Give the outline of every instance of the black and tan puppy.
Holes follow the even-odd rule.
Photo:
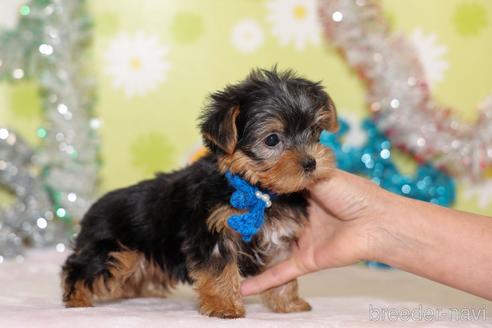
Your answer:
[[[287,257],[301,227],[307,223],[307,186],[330,175],[333,164],[332,153],[318,142],[321,131],[325,129],[333,131],[337,125],[335,108],[330,98],[320,85],[296,76],[290,72],[279,73],[275,70],[254,70],[243,82],[233,85],[211,95],[208,106],[203,110],[200,126],[209,154],[191,165],[175,172],[158,174],[154,179],[108,193],[93,205],[83,219],[81,230],[76,240],[73,254],[69,256],[63,267],[63,299],[67,307],[90,307],[95,299],[124,298],[162,294],[179,282],[192,283],[198,293],[201,313],[212,316],[227,318],[244,317],[245,311],[239,291],[241,278],[256,274]],[[237,232],[229,227],[227,221],[230,216],[241,212],[230,205],[229,200],[234,190],[223,175],[227,171],[239,176],[260,189],[275,194],[271,207],[266,209],[264,223],[249,243],[245,242]],[[310,311],[310,305],[298,296],[296,280],[268,291],[263,296],[265,303],[275,312]]]

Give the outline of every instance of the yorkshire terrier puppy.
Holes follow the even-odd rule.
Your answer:
[[[63,266],[63,301],[67,307],[89,307],[96,299],[125,298],[162,295],[178,283],[192,283],[199,296],[199,310],[202,314],[223,318],[239,318],[246,314],[239,290],[242,278],[260,273],[277,262],[287,258],[301,228],[308,223],[308,205],[306,188],[317,181],[328,177],[335,163],[331,151],[318,143],[322,129],[333,131],[337,129],[337,118],[334,104],[321,85],[299,77],[289,71],[280,73],[274,70],[255,70],[243,81],[212,94],[200,118],[200,129],[209,154],[189,166],[171,173],[160,173],[153,179],[144,181],[132,186],[107,193],[92,206],[82,220],[81,228],[74,245],[74,251]],[[266,305],[276,312],[310,311],[310,305],[298,296],[297,280],[293,280],[279,287],[268,290],[262,296]],[[241,221],[249,210],[231,199],[237,188],[230,178],[238,179],[249,188],[256,191],[255,195],[265,203],[250,211],[264,223],[241,235],[241,227],[231,225],[232,219]]]

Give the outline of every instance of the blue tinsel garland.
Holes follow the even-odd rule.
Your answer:
[[[408,197],[449,207],[455,201],[455,184],[452,178],[429,164],[424,164],[419,166],[414,176],[403,175],[398,169],[392,158],[392,144],[377,128],[371,120],[367,119],[361,124],[367,134],[367,142],[360,147],[342,145],[341,138],[350,130],[346,121],[340,119],[340,131],[334,134],[324,131],[320,138],[320,142],[333,150],[337,161],[337,167],[343,170],[366,176],[386,190]]]
[[[340,119],[340,131],[334,134],[324,131],[319,139],[322,144],[332,149],[335,155],[338,168],[352,173],[364,175],[383,188],[400,195],[448,207],[452,205],[455,199],[455,184],[452,178],[429,164],[419,165],[414,176],[403,175],[398,169],[392,158],[392,144],[378,129],[373,121],[367,119],[363,121],[362,126],[368,136],[364,145],[357,147],[342,144],[341,139],[349,130],[349,124],[345,121]],[[367,262],[367,266],[388,267],[384,264],[376,262]]]

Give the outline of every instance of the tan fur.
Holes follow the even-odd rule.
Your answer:
[[[227,229],[229,229],[227,225],[227,220],[230,216],[242,213],[240,210],[235,209],[228,205],[220,205],[211,210],[210,214],[206,221],[206,223],[210,231],[214,231],[220,233],[224,232]]]
[[[297,280],[295,279],[287,283],[278,287],[270,289],[262,294],[262,300],[272,311],[280,313],[285,313],[307,311],[311,311],[311,306],[304,300],[298,296],[298,287]]]
[[[225,318],[237,318],[245,316],[245,311],[242,299],[240,293],[240,276],[238,266],[234,263],[229,263],[224,268],[221,273],[215,274],[207,270],[197,270],[190,273],[191,276],[195,281],[194,289],[198,292],[200,304],[200,313],[210,316]]]
[[[232,154],[228,154],[219,158],[218,163],[219,170],[223,173],[229,170],[233,173],[241,173],[250,183],[254,184],[258,183],[258,177],[256,171],[260,165],[242,152],[241,150],[237,150]]]
[[[176,283],[155,264],[146,260],[143,254],[135,251],[123,250],[123,251],[109,253],[113,259],[110,268],[111,278],[105,280],[102,276],[97,277],[94,281],[90,289],[81,282],[77,282],[75,286],[75,291],[64,299],[66,307],[79,307],[92,306],[92,299],[109,299],[122,298],[145,297],[164,297],[169,288],[174,287]],[[68,286],[65,286],[65,295],[68,295]]]
[[[223,156],[219,159],[218,165],[221,172],[231,171],[233,173],[242,175],[253,184],[259,183],[264,187],[276,193],[289,193],[301,190],[316,182],[329,176],[329,174],[334,166],[334,161],[333,156],[330,150],[320,144],[305,147],[302,151],[294,150],[286,150],[278,160],[266,161],[260,163],[253,160],[239,150],[231,154]],[[305,155],[309,155],[316,159],[317,165],[315,171],[308,175],[305,174],[301,164],[301,160]]]
[[[237,243],[239,242],[239,233],[235,231],[228,226],[227,221],[231,215],[235,215],[243,213],[243,211],[238,210],[228,205],[219,205],[211,211],[209,216],[206,221],[209,231],[224,234],[231,236],[236,235],[237,238],[233,238],[225,237],[223,240],[223,245],[228,249],[230,254],[237,255],[237,250],[239,247]],[[212,252],[212,258],[220,258],[221,256],[218,244],[216,244]],[[192,267],[191,262],[189,267]]]
[[[113,252],[109,255],[114,259],[113,264],[110,269],[110,272],[113,278],[109,280],[106,284],[99,284],[95,286],[107,287],[106,289],[102,288],[98,288],[94,290],[95,294],[102,297],[121,298],[126,298],[135,297],[139,295],[143,283],[144,273],[144,267],[145,261],[142,255],[134,251],[124,251],[122,252]]]
[[[65,295],[64,297],[65,307],[92,307],[91,292],[82,282],[77,282],[75,285],[75,291],[71,294],[69,298],[67,298],[67,291],[65,287]]]
[[[264,174],[260,179],[262,184],[266,187],[273,190],[278,193],[286,193],[292,190],[299,190],[304,188],[305,184],[305,180],[303,176],[303,170],[300,164],[301,160],[301,155],[299,152],[291,150],[286,150],[275,164],[268,170],[268,174]]]
[[[321,128],[327,130],[331,132],[335,132],[339,129],[338,123],[337,114],[335,106],[332,100],[330,98],[327,104],[325,109],[324,107],[319,110],[317,115],[315,121]]]
[[[227,115],[223,121],[217,138],[207,133],[203,133],[204,137],[222,149],[229,154],[233,153],[236,146],[237,140],[237,128],[235,123],[236,119],[239,114],[239,106],[235,106],[235,107],[228,111]],[[218,136],[225,138],[223,141],[218,140]]]

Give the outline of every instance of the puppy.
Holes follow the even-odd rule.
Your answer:
[[[301,229],[308,221],[307,187],[319,180],[328,177],[334,164],[331,152],[318,143],[322,129],[333,131],[337,128],[335,105],[320,84],[299,77],[289,71],[280,73],[274,70],[255,70],[243,81],[211,95],[209,102],[201,114],[200,127],[208,154],[193,164],[175,172],[158,174],[154,179],[143,181],[135,185],[107,193],[92,206],[83,218],[80,231],[74,245],[74,251],[65,262],[62,274],[64,294],[62,299],[67,307],[89,307],[98,299],[161,296],[178,283],[192,283],[199,296],[199,310],[202,314],[223,318],[239,318],[246,314],[239,290],[242,277],[255,275],[287,257]],[[272,195],[258,215],[264,221],[256,232],[246,237],[230,226],[230,218],[244,214],[249,211],[232,206],[231,196],[236,190],[227,178],[227,174],[238,177],[257,190],[261,196]],[[294,280],[262,294],[265,304],[276,312],[310,311],[310,305],[298,296],[298,281]]]

